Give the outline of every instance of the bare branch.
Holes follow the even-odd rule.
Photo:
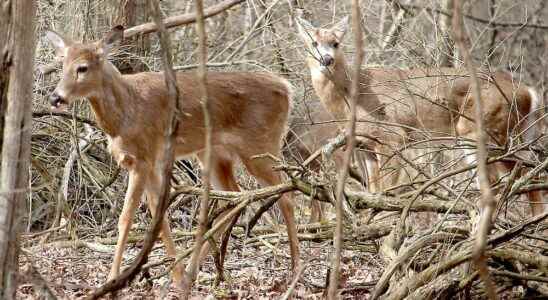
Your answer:
[[[338,299],[340,259],[343,236],[343,216],[344,186],[347,178],[353,151],[355,146],[356,108],[359,95],[361,66],[364,56],[360,6],[358,0],[352,0],[352,28],[354,35],[356,54],[352,76],[350,103],[350,112],[349,121],[347,122],[346,135],[347,148],[344,154],[343,165],[337,182],[336,199],[335,205],[337,222],[334,233],[334,252],[332,256],[328,291],[327,296],[328,299]]]
[[[187,25],[196,22],[198,15],[197,13],[190,13],[166,18],[163,22],[166,28],[171,28],[183,25]],[[223,12],[231,8],[236,5],[241,3],[246,0],[227,0],[207,8],[203,12],[204,18],[208,18],[214,16]],[[129,28],[124,31],[124,37],[127,38],[139,34],[148,34],[157,31],[159,27],[158,27],[156,22],[149,23],[143,24]]]
[[[483,19],[481,18],[466,14],[463,14],[463,17],[472,21],[484,24],[490,27],[527,27],[531,28],[536,29],[548,30],[548,25],[525,22],[516,22],[512,23],[500,22],[496,22],[492,20]],[[453,14],[447,11],[434,8],[419,6],[420,5],[404,4],[399,5],[405,9],[424,10],[453,18],[454,16],[454,12]]]
[[[201,103],[204,116],[205,133],[205,149],[202,161],[203,168],[202,171],[202,182],[204,187],[200,207],[197,233],[195,237],[195,242],[190,262],[187,268],[187,275],[184,280],[183,285],[183,298],[186,299],[190,296],[196,276],[202,248],[204,242],[204,234],[207,230],[208,220],[209,204],[210,182],[212,130],[210,116],[209,112],[210,110],[207,91],[207,36],[205,28],[203,0],[196,0],[195,3],[197,20],[196,25],[199,41],[199,47],[198,51],[199,57],[198,76],[199,88],[201,96]]]
[[[481,194],[480,209],[482,213],[480,219],[476,234],[476,240],[474,252],[474,261],[478,267],[480,276],[484,282],[489,299],[496,299],[496,294],[495,287],[489,276],[486,258],[484,255],[487,243],[487,237],[491,228],[492,217],[496,208],[496,203],[490,187],[487,166],[487,151],[486,144],[487,138],[485,132],[485,126],[483,122],[483,113],[480,82],[477,77],[476,70],[473,64],[469,49],[467,45],[468,38],[465,31],[462,15],[463,0],[455,0],[453,19],[453,26],[454,38],[459,49],[463,56],[464,61],[470,77],[472,81],[472,91],[474,95],[477,149],[478,176],[479,180]]]

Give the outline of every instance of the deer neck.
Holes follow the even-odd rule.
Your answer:
[[[95,95],[88,97],[95,115],[98,125],[102,128],[105,133],[112,137],[120,135],[120,130],[121,126],[124,121],[124,115],[128,115],[129,109],[128,99],[132,99],[132,92],[130,86],[126,83],[118,70],[112,65],[112,64],[108,63],[105,66],[103,79],[101,84],[102,88],[98,89]]]
[[[346,100],[349,96],[350,85],[349,74],[347,66],[344,57],[337,57],[336,59],[337,63],[327,71],[322,71],[318,61],[313,58],[309,58],[308,61],[309,68],[311,72],[312,84],[320,100],[326,109],[337,119],[345,119],[348,112],[348,104]]]

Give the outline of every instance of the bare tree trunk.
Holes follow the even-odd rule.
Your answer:
[[[390,28],[384,37],[384,39],[382,42],[382,49],[392,48],[397,42],[399,38],[401,32],[406,21],[407,15],[407,11],[400,7],[400,3],[396,1],[391,1],[392,10],[394,11],[394,14],[391,27]]]
[[[33,72],[28,70],[33,70],[35,43],[35,21],[36,3],[31,0],[25,1],[15,1],[11,3],[12,7],[13,18],[6,22],[11,24],[12,37],[18,37],[12,41],[13,48],[9,51],[13,62],[7,92],[7,105],[5,109],[5,122],[0,181],[0,299],[14,299],[17,286],[18,250],[18,233],[21,221],[21,209],[24,205],[27,193],[30,158],[31,105],[33,93]],[[6,5],[2,5],[2,9],[9,10],[10,2]],[[6,11],[2,11],[2,17],[6,16]]]
[[[2,0],[0,3],[0,152],[1,154],[3,137],[1,133],[3,132],[4,122],[4,115],[7,99],[7,90],[9,79],[9,62],[8,51],[9,43],[8,45],[9,35],[9,25],[11,10],[11,5],[8,4],[9,0]]]
[[[147,71],[147,66],[138,58],[145,56],[150,50],[150,40],[148,35],[137,35],[135,36],[124,40],[123,46],[130,49],[129,51],[123,53],[123,57],[120,58],[118,68],[123,74],[128,73],[133,73]],[[146,0],[128,0],[120,1],[116,0],[111,2],[111,4],[116,10],[113,22],[113,25],[121,25],[125,28],[129,28],[141,24],[148,22],[149,14],[150,16],[149,7]]]
[[[451,16],[445,15],[440,15],[440,26],[441,34],[440,43],[441,45],[438,60],[439,67],[453,67],[455,60],[456,62],[455,54],[455,50],[454,43],[450,35],[452,24],[452,20]],[[442,4],[442,10],[446,12],[453,12],[454,0],[443,0]]]

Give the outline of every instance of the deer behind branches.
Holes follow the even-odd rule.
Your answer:
[[[473,94],[469,92],[471,83],[465,70],[446,68],[424,68],[406,70],[391,68],[361,68],[360,95],[358,101],[356,134],[369,152],[366,162],[368,187],[371,192],[380,192],[394,184],[399,174],[381,174],[381,167],[390,166],[390,153],[400,153],[411,144],[442,142],[455,142],[459,143],[475,141],[474,104]],[[537,132],[540,101],[533,89],[513,82],[504,73],[481,74],[485,123],[488,130],[489,142],[494,147],[504,148],[520,136],[528,143],[533,142]],[[304,42],[308,53],[307,62],[311,74],[312,84],[324,107],[337,119],[346,119],[348,114],[349,71],[342,44],[347,27],[347,19],[343,20],[329,29],[317,28],[305,20],[297,19],[297,25],[300,36]],[[496,179],[512,170],[516,163],[509,161],[490,164],[490,179],[493,184]],[[537,191],[528,193],[533,214],[537,215],[544,211],[541,194]],[[475,160],[475,147],[467,147],[467,161],[472,164]]]

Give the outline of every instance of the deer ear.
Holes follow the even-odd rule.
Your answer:
[[[303,40],[303,41],[308,42],[312,39],[313,33],[316,31],[316,27],[311,24],[311,23],[304,19],[298,17],[295,19],[299,34]]]
[[[331,29],[335,34],[339,40],[341,40],[345,37],[344,36],[348,29],[349,19],[349,18],[350,17],[346,16],[337,23],[331,27]]]
[[[116,48],[119,47],[123,39],[124,26],[120,25],[116,25],[118,26],[113,27],[110,32],[107,33],[103,39],[99,41],[98,50],[101,54],[105,56],[105,57],[108,56],[111,51]]]
[[[45,34],[46,37],[55,49],[56,55],[58,58],[62,58],[66,56],[66,53],[67,49],[72,43],[69,39],[65,38],[59,34],[53,31],[48,30]]]

